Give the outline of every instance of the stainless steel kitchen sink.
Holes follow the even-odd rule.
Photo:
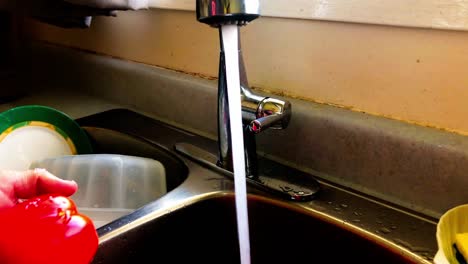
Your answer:
[[[130,214],[121,217],[99,228],[100,245],[93,263],[239,263],[239,256],[232,180],[222,173],[183,155],[175,150],[175,146],[181,143],[194,145],[215,154],[217,142],[188,132],[126,109],[116,109],[76,120],[86,129],[93,140],[97,151],[104,153],[126,154],[158,158],[170,168],[167,173],[168,193],[154,201],[150,201]],[[358,192],[335,185],[318,178],[321,186],[320,194],[311,201],[303,202],[287,200],[250,185],[248,187],[248,197],[252,263],[293,263],[431,263],[437,249],[435,237],[436,220],[407,210]],[[279,172],[295,179],[313,176],[261,157],[260,164],[263,170]]]
[[[373,235],[355,230],[350,226],[346,227],[305,210],[294,207],[279,201],[257,196],[250,196],[248,201],[250,222],[251,263],[396,263],[420,263],[418,258],[399,248]],[[232,195],[219,195],[193,203],[145,224],[138,228],[126,232],[117,239],[103,243],[95,259],[96,263],[240,263],[234,199]]]

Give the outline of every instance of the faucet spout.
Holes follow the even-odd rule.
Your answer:
[[[259,16],[259,0],[197,0],[196,8],[197,18],[199,21],[219,28],[220,50],[218,81],[218,147],[219,157],[217,165],[229,171],[233,171],[232,156],[232,148],[231,143],[229,111],[226,78],[226,70],[223,37],[221,31],[221,26],[227,24],[235,24],[239,26],[245,25]],[[246,175],[249,177],[257,177],[257,161],[255,135],[268,128],[281,129],[288,127],[291,114],[291,105],[288,101],[259,95],[254,93],[249,87],[241,47],[240,34],[238,30],[239,63],[241,103],[242,105],[242,116],[244,127],[244,150],[246,161]]]
[[[246,163],[246,173],[247,177],[256,178],[258,175],[258,171],[255,135],[268,128],[279,129],[283,129],[287,127],[289,123],[291,115],[291,104],[287,101],[275,98],[262,96],[255,93],[249,88],[242,52],[240,40],[240,35],[238,39],[239,54],[240,90],[242,102],[242,115],[244,127],[244,151]],[[232,171],[232,148],[231,143],[229,112],[227,92],[224,52],[221,30],[219,36],[221,44],[218,79],[218,139],[219,157],[217,165],[227,170]]]
[[[312,199],[320,189],[318,182],[314,179],[305,180],[298,184],[291,182],[286,175],[278,177],[263,174],[259,175],[258,160],[256,148],[256,135],[267,129],[283,129],[288,126],[291,116],[291,102],[277,98],[257,94],[249,88],[240,42],[240,31],[237,29],[238,39],[239,78],[240,82],[239,92],[241,96],[242,119],[246,177],[247,182],[257,187],[279,195],[291,200],[304,201]],[[192,145],[181,143],[175,145],[177,151],[228,176],[233,176],[233,147],[231,141],[231,122],[230,118],[226,74],[226,66],[223,35],[222,30],[222,25],[232,25],[243,26],[260,16],[259,9],[259,0],[196,0],[196,12],[198,21],[219,29],[220,48],[218,82],[217,114],[218,136],[218,156],[214,155]]]

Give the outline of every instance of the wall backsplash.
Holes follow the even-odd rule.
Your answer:
[[[404,121],[468,134],[466,98],[468,98],[468,76],[465,70],[468,64],[468,32],[447,31],[319,21],[262,17],[242,30],[243,47],[249,79],[252,86],[271,92],[342,107]],[[31,38],[108,55],[128,60],[140,62],[204,76],[213,77],[217,75],[218,52],[217,31],[196,21],[194,11],[154,10],[120,12],[117,17],[95,17],[90,29],[82,30],[58,28],[30,21],[25,28]]]

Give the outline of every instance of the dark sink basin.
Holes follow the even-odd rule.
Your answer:
[[[366,233],[329,220],[306,210],[294,207],[282,202],[251,195],[248,202],[249,206],[251,253],[252,263],[399,263],[421,263],[417,258],[406,251],[394,245],[386,243]],[[93,263],[240,263],[237,235],[234,197],[230,195],[223,195],[213,198],[203,199],[155,219],[101,244]]]

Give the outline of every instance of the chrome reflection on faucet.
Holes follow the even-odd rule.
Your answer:
[[[254,178],[258,176],[255,134],[256,134],[268,128],[283,129],[288,126],[291,114],[291,104],[287,101],[269,97],[266,97],[253,93],[249,87],[243,59],[239,35],[239,67],[241,88],[240,90],[242,101],[242,114],[244,126],[244,137],[246,165],[246,173],[248,177]],[[217,27],[224,24],[236,24],[240,26],[245,25],[260,16],[258,0],[197,0],[196,11],[198,21]],[[232,155],[231,136],[229,130],[230,122],[228,112],[228,107],[226,77],[222,34],[220,32],[220,54],[218,88],[218,129],[219,155],[218,166],[230,171],[232,171]]]
[[[224,24],[235,24],[244,25],[258,17],[259,17],[259,10],[260,6],[258,0],[197,0],[196,5],[196,12],[198,21],[217,27]]]

